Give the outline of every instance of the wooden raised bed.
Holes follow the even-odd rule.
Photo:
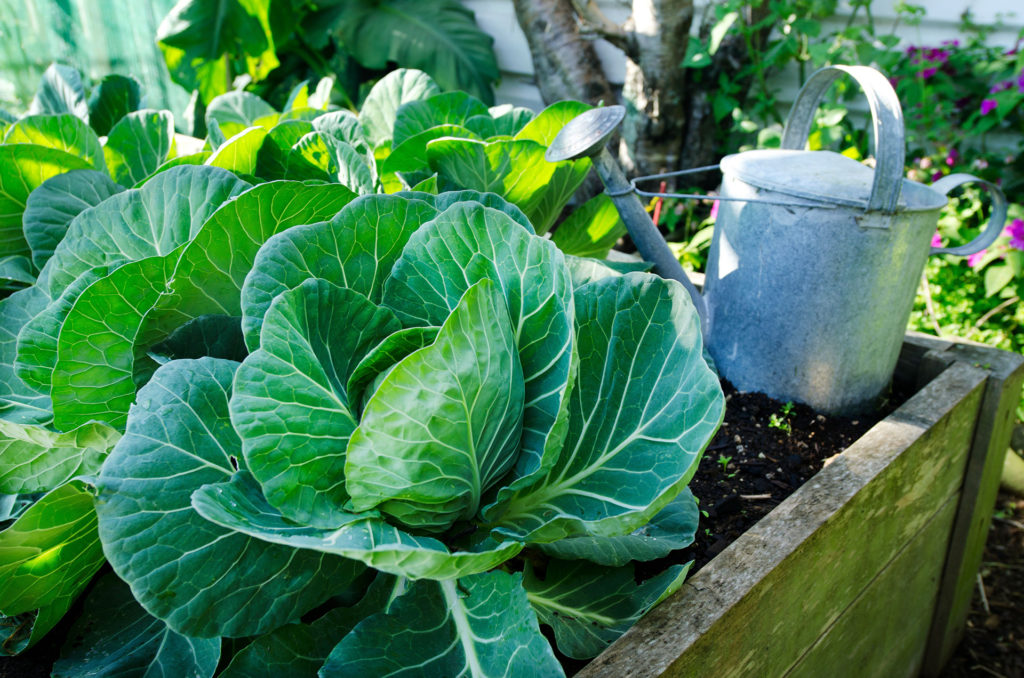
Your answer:
[[[896,378],[921,388],[902,406],[877,425],[697,573],[685,585],[577,674],[580,678],[669,676],[840,677],[937,675],[961,637],[995,499],[1014,412],[1024,380],[1024,356],[980,346],[947,342],[922,335],[907,335]]]

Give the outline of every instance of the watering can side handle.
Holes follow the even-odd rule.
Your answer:
[[[956,247],[935,247],[931,248],[930,254],[950,254],[958,256],[966,256],[983,250],[992,245],[1002,232],[1007,216],[1007,202],[1005,196],[999,187],[988,181],[963,173],[959,173],[946,176],[931,184],[930,188],[946,195],[959,186],[969,183],[978,183],[988,190],[991,196],[992,207],[988,225],[983,230],[975,239],[963,245]]]
[[[860,86],[868,101],[872,117],[876,166],[873,184],[868,206],[869,210],[891,213],[896,210],[902,187],[905,155],[904,122],[898,97],[888,79],[876,69],[864,66],[828,66],[812,73],[798,94],[786,122],[781,143],[782,149],[803,150],[807,143],[815,112],[829,87],[843,74],[853,77]]]

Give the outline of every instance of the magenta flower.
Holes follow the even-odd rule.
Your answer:
[[[1009,247],[1019,250],[1024,251],[1024,219],[1017,218],[1012,221],[1010,225],[1005,228],[1005,232],[1009,235],[1011,239],[1009,243]]]
[[[959,40],[955,39],[950,40],[945,40],[940,43],[944,46],[958,47],[960,45]]]
[[[951,148],[948,152],[945,160],[946,166],[953,167],[959,159],[960,155],[955,148]]]
[[[937,67],[929,67],[920,72],[923,79],[928,79],[934,75],[935,75],[937,71]]]
[[[944,176],[942,172],[941,171],[937,171],[931,174],[931,181],[933,182],[937,181],[943,177]]]
[[[998,106],[998,102],[994,99],[984,99],[980,106],[980,111],[981,115],[986,115],[996,108]]]
[[[980,263],[987,253],[987,249],[971,254],[967,258],[967,262],[968,266],[972,268],[976,268]]]
[[[1024,71],[1017,77],[1017,86],[1019,92],[1024,93]]]
[[[943,243],[942,242],[942,238],[939,232],[937,230],[933,235],[930,244],[931,247],[935,248],[942,247]]]
[[[716,221],[718,213],[720,201],[716,200],[713,201],[710,213],[710,218],[712,221]]]

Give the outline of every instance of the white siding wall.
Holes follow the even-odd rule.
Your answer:
[[[496,94],[499,103],[512,103],[538,110],[544,106],[533,82],[533,68],[526,40],[517,22],[511,0],[463,0],[475,12],[479,25],[495,39],[495,49],[503,77]],[[938,45],[941,41],[956,38],[961,13],[970,6],[976,23],[992,24],[1001,19],[1006,26],[991,36],[993,44],[1012,45],[1020,28],[1024,25],[1024,2],[1018,0],[932,0],[919,3],[926,6],[927,14],[918,26],[900,25],[897,31],[905,44]],[[602,40],[597,43],[598,52],[610,81],[621,84],[624,74],[624,57],[620,51]],[[890,32],[897,16],[894,7],[896,0],[875,0],[873,7],[877,32]],[[622,22],[629,16],[629,3],[618,0],[598,0],[606,14],[615,21]],[[798,90],[795,75],[783,73],[777,80],[786,100]],[[850,12],[848,2],[840,2],[839,14],[825,30],[843,25]],[[707,4],[697,0],[697,6]]]

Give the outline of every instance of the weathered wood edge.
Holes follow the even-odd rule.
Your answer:
[[[1024,356],[970,343],[958,343],[929,352],[932,362],[957,361],[980,367],[990,372],[965,473],[961,498],[951,536],[950,545],[928,641],[921,676],[933,677],[939,674],[963,636],[966,618],[986,540],[996,499],[1004,458],[1012,430],[1015,409],[1024,383]]]
[[[627,668],[629,676],[658,676],[754,589],[762,579],[795,551],[801,543],[835,515],[847,501],[887,468],[889,462],[896,458],[959,403],[965,394],[981,386],[986,376],[982,370],[963,364],[945,372],[905,404],[898,417],[885,419],[863,437],[872,440],[862,444],[875,446],[886,439],[899,441],[885,458],[873,468],[860,469],[851,483],[849,468],[844,464],[832,465],[824,469],[809,482],[758,523],[756,533],[785,528],[790,534],[777,540],[786,547],[775,549],[752,548],[752,543],[759,540],[748,532],[726,549],[672,597],[643,619],[577,675],[581,678],[601,676],[626,675],[627,667],[609,658],[614,655],[626,657],[632,655],[634,663]],[[810,485],[834,483],[843,490],[827,497],[828,504],[818,520],[798,525],[776,519],[808,499],[812,493]],[[671,615],[684,599],[713,612],[698,619],[690,619],[685,628],[665,624],[665,614]],[[936,407],[934,399],[958,381],[960,386],[944,405]],[[738,580],[719,572],[733,570],[744,572]],[[724,596],[717,580],[723,577],[730,583]],[[654,653],[654,647],[672,649],[668,654]],[[911,424],[916,424],[916,434],[907,435]],[[919,407],[917,403],[929,399],[929,407]],[[821,505],[820,492],[811,499]],[[772,522],[779,522],[785,527],[775,527]],[[911,353],[917,344],[911,340]]]

